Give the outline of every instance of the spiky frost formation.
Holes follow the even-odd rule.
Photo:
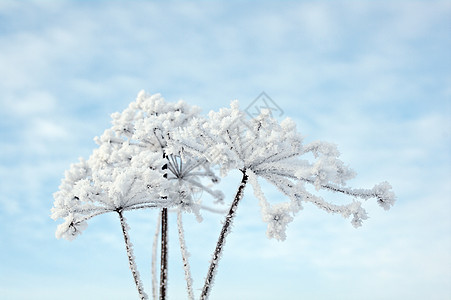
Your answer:
[[[120,219],[121,227],[123,236],[130,269],[141,300],[147,300],[149,296],[145,293],[142,282],[140,278],[140,274],[137,268],[135,261],[135,257],[133,251],[133,245],[130,240],[129,233],[128,234],[129,227],[124,216],[123,216],[122,212],[117,212]]]
[[[169,148],[168,144],[172,139],[172,132],[189,124],[190,120],[199,116],[200,108],[190,106],[183,101],[175,103],[166,102],[159,94],[149,95],[142,91],[138,95],[137,100],[121,113],[112,114],[113,122],[112,132],[121,136],[121,140],[114,139],[111,144],[126,143],[139,152],[144,150],[159,154],[165,161],[164,169],[168,171],[166,177],[169,181],[168,192],[168,199],[186,211],[196,214],[199,220],[201,219],[199,212],[201,205],[195,202],[192,195],[200,190],[209,194],[217,200],[222,201],[224,196],[221,191],[212,190],[209,184],[204,182],[206,180],[211,183],[218,183],[219,179],[210,168],[208,161],[204,158],[186,156],[182,158],[180,155],[181,149],[173,146]],[[108,130],[99,140],[102,146],[104,139],[109,140],[111,134]]]
[[[95,216],[109,212],[134,210],[149,207],[161,207],[168,204],[162,200],[165,195],[164,190],[165,181],[163,180],[161,171],[143,167],[143,162],[152,158],[138,155],[131,159],[127,168],[98,169],[94,172],[89,161],[81,159],[79,163],[71,165],[60,185],[60,190],[54,194],[54,205],[51,216],[54,220],[62,218],[66,221],[57,227],[56,236],[60,238],[73,239],[87,227],[86,221]],[[154,157],[153,163],[162,162],[161,158]],[[150,186],[158,186],[162,189],[155,189]]]
[[[271,117],[269,111],[264,111],[254,119],[248,119],[244,113],[239,110],[238,101],[233,101],[230,108],[224,108],[216,112],[210,112],[207,120],[196,118],[191,121],[190,125],[181,129],[175,136],[178,144],[183,147],[184,152],[206,158],[209,162],[220,166],[222,175],[233,169],[245,170],[254,189],[254,193],[260,202],[262,218],[268,225],[267,237],[284,240],[286,236],[285,232],[288,224],[293,220],[293,216],[302,208],[302,202],[310,202],[327,212],[338,213],[345,217],[353,216],[352,223],[356,227],[361,225],[362,221],[367,218],[367,213],[361,206],[360,199],[376,198],[379,204],[385,209],[391,208],[395,200],[395,196],[389,184],[385,182],[377,185],[371,189],[353,189],[346,187],[346,182],[355,176],[354,172],[345,165],[339,158],[339,152],[336,146],[329,143],[316,141],[305,145],[301,136],[297,131],[295,123],[288,118],[280,122]],[[306,185],[311,185],[317,190],[326,190],[348,195],[354,198],[351,203],[344,205],[337,205],[329,202],[324,199],[309,192]],[[268,202],[261,191],[257,177],[261,178],[272,184],[281,192],[289,198],[288,202],[273,204]],[[313,156],[313,160],[308,158]]]
[[[186,156],[180,157],[180,149],[174,147],[168,148],[167,144],[171,139],[171,132],[182,126],[188,125],[189,120],[198,114],[199,108],[189,106],[182,101],[175,103],[167,103],[159,94],[151,95],[140,92],[135,102],[133,102],[121,113],[112,113],[113,125],[100,136],[95,138],[98,147],[86,162],[83,158],[66,172],[58,192],[54,193],[55,202],[51,212],[54,220],[61,218],[65,221],[57,227],[56,236],[72,240],[85,229],[90,218],[108,212],[118,212],[122,223],[124,211],[147,208],[161,208],[165,211],[174,206],[181,210],[194,213],[200,222],[200,210],[204,205],[194,199],[193,194],[203,190],[220,202],[224,199],[222,192],[211,189],[209,184],[204,182],[205,178],[212,183],[217,183],[219,179],[210,168],[208,161],[204,158],[197,158]],[[142,287],[131,250],[131,246],[126,243],[130,240],[124,235],[131,270],[141,298],[147,298]]]
[[[67,171],[58,191],[54,195],[55,202],[52,211],[52,219],[64,218],[64,223],[58,226],[56,234],[58,238],[74,239],[86,226],[86,221],[97,215],[118,210],[128,210],[152,207],[170,207],[177,206],[195,214],[201,220],[199,211],[202,207],[200,202],[195,202],[192,195],[199,190],[204,191],[219,201],[224,200],[222,192],[214,190],[202,179],[206,179],[212,183],[217,183],[219,179],[210,168],[208,161],[204,158],[199,159],[187,156],[182,159],[179,155],[180,151],[174,147],[168,148],[167,143],[171,138],[171,132],[177,128],[186,126],[190,119],[198,115],[199,108],[189,106],[184,102],[168,103],[158,94],[152,96],[140,91],[135,102],[133,102],[121,113],[112,114],[113,126],[95,139],[98,146],[88,160],[81,159]]]
[[[187,286],[187,293],[188,299],[192,300],[194,299],[193,284],[193,280],[191,274],[190,268],[189,261],[188,259],[190,255],[187,249],[186,243],[185,240],[185,236],[183,227],[183,223],[182,219],[183,217],[181,209],[180,208],[177,212],[177,225],[180,248],[181,253],[183,262],[183,266],[185,274],[185,279]]]
[[[169,207],[177,207],[178,211],[193,212],[200,221],[200,209],[206,207],[192,196],[199,191],[207,192],[220,203],[224,200],[222,192],[211,189],[210,185],[219,181],[211,169],[211,165],[218,165],[223,176],[233,169],[243,172],[243,178],[225,220],[208,272],[201,299],[207,299],[216,273],[218,262],[222,254],[225,239],[229,232],[246,184],[250,183],[260,204],[263,221],[267,223],[268,238],[285,239],[287,226],[301,209],[304,202],[309,202],[328,212],[341,214],[345,218],[352,217],[351,223],[357,228],[368,217],[360,201],[374,198],[387,211],[396,200],[389,183],[383,182],[370,189],[353,189],[346,186],[347,181],[356,175],[339,158],[339,153],[335,145],[323,142],[304,143],[293,121],[286,119],[280,123],[271,117],[269,111],[263,111],[257,118],[250,120],[239,109],[237,100],[230,107],[210,113],[208,119],[198,115],[199,109],[188,105],[182,101],[168,104],[159,94],[149,96],[143,92],[121,113],[112,114],[113,126],[100,137],[95,139],[99,146],[87,161],[82,159],[67,171],[58,191],[54,195],[55,201],[52,210],[52,219],[64,218],[64,222],[58,226],[55,236],[73,239],[87,227],[87,220],[97,215],[113,211],[119,214],[123,226],[125,221],[122,217],[123,211],[154,207],[166,212]],[[309,185],[318,191],[325,190],[352,196],[352,202],[344,205],[336,205],[308,191]],[[259,179],[271,183],[290,200],[280,203],[269,203],[261,190]],[[123,230],[131,269],[141,298],[146,298],[134,261],[127,233]],[[189,273],[187,268],[187,282],[190,287]],[[186,255],[182,244],[182,255]]]

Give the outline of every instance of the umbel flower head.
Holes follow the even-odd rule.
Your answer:
[[[157,153],[166,160],[163,166],[165,177],[169,180],[168,193],[168,199],[186,211],[195,213],[200,221],[199,209],[203,207],[200,203],[195,203],[192,195],[199,191],[205,192],[221,203],[224,197],[222,191],[212,190],[210,184],[219,183],[219,179],[210,168],[210,164],[205,158],[184,156],[182,160],[180,155],[181,149],[173,146],[169,147],[168,142],[172,141],[172,133],[179,128],[185,127],[194,118],[199,118],[200,108],[187,105],[183,100],[176,103],[166,102],[159,94],[149,95],[142,91],[138,95],[136,101],[131,103],[122,113],[116,113],[112,115],[113,121],[112,131],[117,135],[122,135],[121,141],[113,141],[113,143],[107,143],[106,148],[125,141],[139,152],[145,150]],[[109,141],[108,135],[112,133],[107,132],[107,138],[101,138],[99,142],[102,146],[104,140]]]
[[[151,159],[153,164],[164,163],[162,158],[149,155],[135,155],[127,168],[104,169],[94,171],[90,162],[80,159],[79,163],[73,164],[70,169],[66,172],[59,191],[53,194],[55,201],[52,210],[52,219],[64,218],[65,222],[58,226],[56,233],[57,238],[73,239],[87,227],[86,221],[97,215],[115,211],[119,212],[154,207],[166,207],[169,203],[164,199],[168,196],[164,193],[166,181],[163,177],[161,170],[142,167],[145,161]]]
[[[112,114],[113,126],[105,131],[102,136],[94,138],[98,146],[87,161],[82,159],[67,171],[58,191],[54,195],[55,202],[52,211],[52,219],[64,218],[64,222],[58,226],[56,236],[73,239],[87,227],[86,221],[95,216],[112,211],[123,211],[157,207],[179,207],[186,211],[195,213],[200,221],[199,210],[203,207],[199,201],[196,202],[192,195],[199,191],[205,191],[219,201],[223,201],[223,194],[219,191],[212,190],[209,185],[203,182],[204,177],[212,183],[217,183],[219,179],[210,168],[208,161],[204,158],[185,157],[182,161],[177,148],[167,148],[167,143],[171,138],[172,131],[187,124],[189,120],[199,113],[199,108],[189,106],[184,102],[168,103],[158,94],[150,96],[140,91],[135,102],[130,103],[129,107],[122,112]]]
[[[221,109],[217,112],[210,112],[208,119],[193,118],[189,125],[182,128],[175,136],[177,143],[186,153],[207,159],[210,163],[220,165],[222,176],[232,169],[239,169],[247,176],[261,207],[263,221],[268,223],[267,233],[268,237],[282,240],[286,238],[285,230],[295,214],[301,210],[304,202],[309,202],[328,212],[340,214],[346,218],[352,216],[352,224],[357,228],[367,217],[367,212],[362,208],[360,200],[375,198],[384,209],[389,209],[396,199],[389,184],[384,182],[375,186],[371,189],[353,189],[346,187],[346,182],[356,174],[339,159],[339,152],[334,144],[323,142],[314,142],[304,145],[302,136],[297,132],[295,123],[288,118],[279,123],[276,119],[272,118],[269,111],[264,111],[256,118],[250,119],[239,109],[238,101],[233,101],[230,108]],[[355,199],[348,204],[338,205],[331,203],[308,191],[308,184],[317,190],[326,190],[351,196]],[[271,204],[265,197],[260,187],[258,177],[273,185],[290,200],[282,203]]]

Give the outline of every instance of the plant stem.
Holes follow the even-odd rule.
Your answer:
[[[144,291],[143,287],[137,267],[135,262],[135,258],[133,252],[133,247],[130,241],[130,239],[128,233],[128,225],[123,215],[121,210],[117,210],[120,220],[123,235],[130,267],[131,272],[141,300],[147,300],[148,298],[147,294]]]
[[[243,192],[247,182],[248,176],[245,169],[242,169],[243,175],[241,182],[231,206],[225,220],[220,234],[218,240],[209,268],[205,282],[200,299],[204,300],[208,299],[209,293],[214,280],[216,274],[216,270],[220,257],[221,257],[226,236],[229,234],[231,225],[236,214],[236,210],[239,203],[243,196]]]
[[[168,235],[167,237],[168,231],[168,212],[167,208],[162,208],[161,219],[161,258],[160,281],[160,300],[165,300],[166,298],[167,283],[168,263]]]
[[[185,241],[184,234],[182,219],[182,211],[179,207],[177,214],[177,219],[178,231],[180,247],[183,263],[183,266],[185,274],[185,278],[187,286],[188,298],[189,300],[193,300],[194,298],[194,294],[192,284],[192,279],[190,269],[189,260],[188,262],[189,253],[188,253]]]
[[[154,300],[157,300],[158,296],[157,270],[156,272],[157,266],[157,256],[158,240],[160,232],[161,215],[161,211],[158,216],[156,229],[155,232],[153,243],[152,252],[152,267],[151,265],[152,271],[152,296]]]

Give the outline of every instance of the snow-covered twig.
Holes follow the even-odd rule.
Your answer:
[[[134,281],[138,291],[141,300],[147,300],[148,298],[147,294],[145,293],[135,261],[135,258],[133,252],[133,246],[130,240],[128,232],[128,225],[124,216],[123,215],[121,210],[117,211],[120,221],[123,235],[127,254],[129,262],[130,269],[132,273]]]
[[[230,231],[231,226],[234,218],[236,214],[237,207],[239,203],[243,196],[244,189],[248,180],[248,176],[245,169],[242,169],[243,176],[234,199],[225,220],[218,239],[209,268],[200,299],[204,300],[208,299],[211,287],[212,287],[217,270],[218,263],[222,255],[225,240]]]
[[[194,299],[192,278],[191,275],[189,261],[188,262],[189,253],[188,253],[185,241],[183,226],[182,219],[182,212],[180,208],[177,212],[177,217],[178,233],[181,253],[182,257],[186,283],[187,285],[188,299],[192,300]]]
[[[157,224],[154,237],[152,251],[152,267],[151,265],[152,271],[152,296],[154,300],[158,299],[158,292],[157,271],[156,272],[157,265],[157,256],[158,240],[160,232],[161,214],[161,210],[160,212],[157,219]]]

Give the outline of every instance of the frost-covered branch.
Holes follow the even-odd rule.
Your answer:
[[[248,175],[246,174],[246,170],[243,170],[243,175],[239,186],[236,194],[229,211],[226,217],[217,242],[210,264],[207,274],[202,292],[200,299],[203,300],[207,300],[216,274],[219,261],[222,256],[223,248],[225,244],[225,240],[230,231],[233,220],[235,216],[238,205],[243,196],[244,190],[248,179]]]
[[[185,275],[186,284],[187,284],[188,299],[192,300],[194,299],[193,286],[189,262],[188,258],[189,254],[187,250],[186,245],[184,234],[183,224],[182,219],[182,211],[179,209],[177,212],[177,219],[178,233],[181,253]]]
[[[154,300],[158,299],[158,293],[157,272],[157,256],[158,240],[160,232],[161,216],[161,210],[160,212],[157,219],[157,224],[154,236],[152,251],[152,263],[151,267],[152,271],[152,295]]]
[[[148,298],[147,294],[145,293],[135,261],[135,258],[133,252],[133,246],[130,240],[128,233],[128,225],[126,222],[125,218],[122,213],[122,211],[118,210],[117,212],[119,216],[120,221],[123,235],[127,254],[129,262],[131,272],[141,300],[147,300]]]

